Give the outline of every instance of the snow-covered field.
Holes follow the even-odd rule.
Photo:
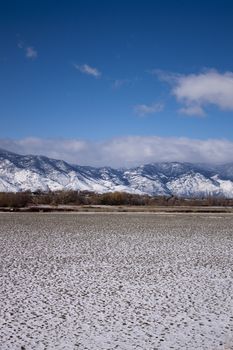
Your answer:
[[[121,350],[142,349],[148,350],[165,349],[206,350],[233,349],[233,215],[195,214],[92,214],[31,214],[0,213],[0,350],[7,350],[60,349],[68,350],[83,349],[94,350],[117,349]]]

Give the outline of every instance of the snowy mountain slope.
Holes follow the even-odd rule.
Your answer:
[[[42,156],[20,155],[4,150],[0,150],[0,191],[21,191],[28,190],[35,191],[40,189],[44,191],[53,190],[88,190],[102,193],[112,191],[125,191],[131,193],[155,195],[174,195],[186,197],[199,197],[212,195],[219,196],[233,197],[233,164],[215,165],[197,164],[173,162],[154,163],[143,165],[129,169],[113,169],[109,167],[96,168],[87,166],[71,165],[64,161],[52,159]]]

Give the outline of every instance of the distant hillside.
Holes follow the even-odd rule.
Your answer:
[[[229,198],[233,198],[233,163],[221,165],[211,165],[173,162],[153,163],[140,166],[128,169],[113,169],[109,167],[96,168],[87,166],[72,165],[60,160],[51,159],[43,156],[37,156],[29,155],[23,156],[4,150],[0,150],[0,192],[16,192],[28,190],[34,191],[39,190],[45,191],[66,190],[70,190],[93,191],[99,193],[112,192],[116,191],[136,194],[140,194],[187,197],[223,196]]]

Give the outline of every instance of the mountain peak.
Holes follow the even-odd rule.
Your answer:
[[[35,191],[39,189],[44,191],[51,190],[86,190],[100,193],[118,191],[141,194],[170,196],[171,195],[186,197],[220,196],[233,197],[233,164],[215,165],[195,164],[184,162],[167,162],[151,163],[132,168],[124,169],[125,168],[116,169],[106,166],[101,168],[97,168],[86,166],[72,165],[60,160],[52,159],[44,156],[30,155],[20,155],[0,148],[0,191],[21,191],[28,190]]]

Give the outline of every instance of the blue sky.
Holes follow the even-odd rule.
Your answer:
[[[141,145],[145,155],[139,159],[135,156],[131,160],[132,149],[129,149],[128,164],[152,160],[169,160],[168,154],[164,153],[163,157],[158,156],[157,144],[148,150],[148,140],[159,138],[162,144],[176,145],[172,140],[186,139],[192,149],[195,139],[201,142],[225,140],[228,146],[233,140],[233,2],[229,0],[207,0],[183,1],[179,0],[137,1],[122,0],[108,1],[99,0],[67,1],[22,1],[1,0],[0,5],[0,40],[1,44],[0,59],[0,113],[1,117],[0,146],[26,153],[41,153],[81,163],[89,162],[94,163],[93,147],[111,147],[114,142],[123,147],[128,148],[122,140],[134,140]],[[208,154],[199,151],[198,156],[193,157],[193,161],[208,160]],[[229,161],[233,159],[227,158],[216,149],[217,161]],[[110,152],[109,157],[99,161],[115,165],[111,160],[116,154]],[[190,158],[190,153],[183,158],[177,154],[171,160],[186,160]],[[71,142],[78,142],[87,146],[81,149]],[[61,139],[64,144],[63,149],[59,147]],[[146,156],[148,152],[152,154],[150,158]]]

